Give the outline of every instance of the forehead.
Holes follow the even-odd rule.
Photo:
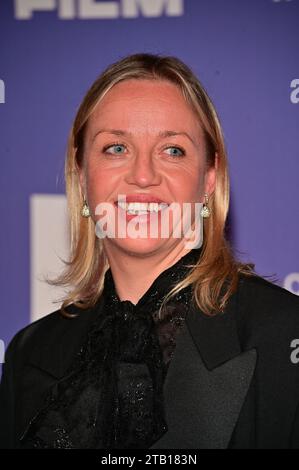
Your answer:
[[[89,119],[92,129],[99,124],[117,127],[130,127],[134,132],[149,130],[153,131],[164,128],[168,129],[170,126],[175,128],[180,127],[180,130],[186,130],[192,128],[196,133],[200,128],[199,119],[190,105],[186,101],[179,87],[172,83],[167,81],[157,80],[151,80],[130,79],[121,82],[113,86],[100,101]]]

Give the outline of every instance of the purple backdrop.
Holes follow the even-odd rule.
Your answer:
[[[215,103],[222,121],[229,155],[231,182],[230,236],[235,248],[243,253],[241,258],[255,262],[259,273],[263,275],[275,273],[281,285],[299,294],[298,215],[299,187],[298,183],[299,165],[298,141],[299,129],[299,56],[298,51],[299,29],[299,0],[148,0],[144,1],[40,0],[40,9],[30,10],[31,0],[0,0],[0,105],[1,175],[1,303],[0,338],[5,346],[14,334],[30,321],[30,241],[29,200],[31,193],[64,194],[63,169],[67,135],[76,110],[86,90],[103,68],[127,54],[145,52],[176,55],[193,68]]]

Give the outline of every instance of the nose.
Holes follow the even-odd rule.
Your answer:
[[[161,181],[161,175],[155,165],[150,155],[141,151],[132,161],[131,166],[125,178],[126,182],[129,184],[133,184],[137,185],[141,187],[145,187],[153,185],[159,185]]]

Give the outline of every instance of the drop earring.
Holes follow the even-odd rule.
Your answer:
[[[81,215],[86,218],[90,217],[91,213],[90,215],[90,210],[84,195],[83,205],[81,211]]]
[[[208,199],[208,194],[205,194],[205,201],[201,209],[201,211],[200,213],[203,218],[207,218],[209,217],[211,212],[208,206],[208,202],[209,198]]]

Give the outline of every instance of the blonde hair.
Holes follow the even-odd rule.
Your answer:
[[[135,79],[166,80],[178,86],[187,102],[196,112],[204,133],[206,148],[206,167],[214,166],[217,154],[218,160],[215,191],[209,197],[210,218],[204,219],[202,252],[199,261],[192,268],[186,277],[177,284],[166,296],[160,310],[171,297],[189,285],[193,285],[193,299],[201,310],[208,316],[223,311],[228,300],[237,288],[239,274],[254,275],[254,264],[238,262],[235,258],[230,245],[225,236],[225,224],[229,207],[229,197],[230,189],[227,158],[223,134],[215,108],[205,90],[190,68],[176,57],[140,53],[125,57],[107,67],[92,85],[86,94],[78,110],[69,136],[65,168],[66,190],[70,223],[70,261],[64,261],[66,266],[64,272],[54,280],[48,280],[49,284],[63,286],[73,286],[63,301],[60,312],[67,317],[71,315],[65,308],[72,304],[83,309],[93,307],[102,294],[104,283],[105,273],[109,266],[108,260],[103,249],[103,242],[95,235],[95,224],[91,217],[84,219],[81,215],[83,196],[80,186],[78,169],[83,165],[84,151],[84,140],[88,119],[105,94],[116,84],[124,80]]]

